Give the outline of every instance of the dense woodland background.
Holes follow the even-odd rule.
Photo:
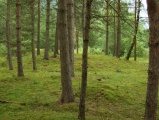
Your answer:
[[[92,12],[91,29],[89,45],[89,52],[96,54],[101,54],[105,52],[106,46],[106,25],[108,20],[108,33],[109,31],[108,37],[109,41],[108,54],[110,55],[114,55],[114,26],[116,30],[116,38],[117,36],[117,21],[118,17],[121,19],[121,49],[120,56],[126,56],[133,40],[135,27],[134,24],[134,11],[135,9],[134,2],[121,1],[121,13],[120,18],[118,15],[118,7],[117,9],[118,1],[116,0],[114,5],[114,1],[109,1],[108,6],[109,4],[108,19],[106,15],[107,13],[106,7],[108,2],[101,0],[97,0],[92,2]],[[21,1],[21,34],[22,48],[23,54],[27,53],[27,52],[31,51],[31,23],[30,19],[31,15],[30,10],[30,1]],[[148,43],[147,45],[148,37],[148,29],[144,22],[148,23],[147,22],[147,18],[140,18],[139,26],[137,36],[137,57],[147,57],[148,53]],[[57,6],[57,2],[54,0],[50,2],[50,19],[49,26],[50,24],[49,34],[49,38],[50,42],[49,47],[49,52],[54,51],[55,38],[56,30]],[[74,27],[75,35],[77,35],[79,43],[78,44],[80,54],[82,51],[82,1],[78,0],[75,3],[75,22]],[[1,27],[0,31],[1,35],[0,37],[1,43],[1,54],[6,55],[7,53],[5,36],[6,28],[6,1],[1,1],[1,14],[0,21]],[[13,55],[15,55],[16,49],[16,21],[15,12],[16,8],[14,0],[11,0],[10,13],[10,27],[11,33],[10,31],[11,40]],[[46,1],[41,1],[40,8],[40,48],[43,49],[45,48],[46,24]],[[37,46],[38,22],[38,2],[39,1],[35,0],[34,10],[34,14],[35,20],[34,18],[35,30],[35,47]],[[142,3],[141,5],[141,12],[146,11]],[[115,27],[114,24],[114,15],[116,20]],[[75,44],[74,48],[77,49],[77,44]],[[75,36],[73,40],[78,40]],[[133,57],[133,51],[132,54]]]
[[[155,32],[159,31],[157,27],[157,9],[159,5],[157,0],[147,0],[149,17],[141,15],[147,12],[142,0],[125,1],[127,0],[45,0],[0,0],[0,57],[1,77],[0,84],[0,111],[2,119],[62,119],[76,119],[85,120],[86,118],[92,120],[101,119],[128,119],[137,120],[135,119],[155,120],[157,117],[158,74],[158,58],[156,55],[158,52],[158,38]],[[148,77],[146,72],[148,67]],[[148,57],[149,59],[149,67],[148,64]]]

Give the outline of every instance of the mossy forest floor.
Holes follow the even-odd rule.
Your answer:
[[[33,72],[32,67],[32,63],[31,56],[28,55],[23,57],[24,73],[25,77],[17,78],[16,58],[13,58],[15,70],[10,71],[7,66],[7,62],[5,58],[0,57],[0,100],[8,101],[10,103],[0,103],[0,120],[77,120],[78,112],[78,107],[80,90],[81,78],[81,60],[82,62],[81,54],[78,55],[75,55],[75,76],[76,77],[72,78],[74,94],[76,101],[75,103],[67,104],[59,104],[58,100],[59,101],[61,93],[60,70],[59,57],[55,58],[50,58],[50,60],[42,60],[43,56],[37,56],[37,64],[38,70]],[[118,59],[114,57],[107,56],[101,55],[89,55],[88,76],[88,82],[86,104],[86,119],[89,120],[139,120],[143,119],[145,102],[145,97],[147,81],[147,74],[148,60],[143,59],[139,59],[136,62],[132,60],[128,61],[122,59]],[[20,102],[27,103],[24,105],[20,104]]]

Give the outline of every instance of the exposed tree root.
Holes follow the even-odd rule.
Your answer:
[[[26,103],[24,102],[20,102],[10,101],[0,100],[0,103],[11,103],[15,104],[26,105]]]

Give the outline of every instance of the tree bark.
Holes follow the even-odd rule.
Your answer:
[[[37,70],[36,62],[35,49],[35,36],[34,32],[35,34],[34,25],[34,21],[35,23],[34,18],[34,2],[36,1],[32,0],[31,0],[30,7],[31,21],[31,40],[32,52],[32,56],[33,66],[33,70]]]
[[[40,55],[40,0],[38,0],[38,23],[37,28],[38,26],[37,35],[37,55]]]
[[[47,0],[47,4],[46,17],[46,35],[45,42],[45,46],[44,59],[47,60],[49,59],[49,43],[50,39],[49,41],[50,37],[49,35],[50,23],[50,0]]]
[[[134,35],[136,36],[134,40],[134,61],[136,61],[136,48],[137,40],[136,39],[137,35],[136,31],[137,25],[137,15],[136,17],[137,13],[137,0],[135,0],[135,9],[134,14],[135,12],[134,19],[134,25],[135,31],[134,32],[135,34]]]
[[[116,54],[116,39],[117,41],[116,34],[116,11],[114,10],[114,47],[113,56],[117,55]],[[114,0],[114,9],[116,8],[116,0]]]
[[[57,13],[56,22],[56,26],[55,37],[54,50],[54,58],[58,57],[57,56],[58,53],[59,55],[58,50],[58,40],[59,42],[58,37],[58,11]]]
[[[159,70],[159,37],[158,32],[159,34],[159,20],[158,22],[159,14],[159,4],[158,0],[147,0],[147,2],[148,8],[147,6],[149,21],[149,28],[150,32],[149,41],[149,45],[150,49],[149,54],[149,62],[148,75],[147,92],[146,99],[145,116],[145,120],[156,120],[157,113],[158,95],[158,88]]]
[[[108,55],[109,43],[109,16],[108,18],[109,12],[109,0],[107,0],[106,5],[106,48],[105,55]]]
[[[86,11],[85,10],[86,0],[82,0],[82,6],[83,4],[82,11],[82,26],[83,38],[84,40],[84,33],[85,29],[84,31],[85,23],[85,17]]]
[[[10,0],[7,0],[7,7],[6,20],[6,33],[7,47],[7,52],[9,53],[7,53],[9,68],[9,70],[13,70],[12,58],[11,47],[10,33]]]
[[[62,87],[61,102],[64,103],[74,102],[74,98],[73,94],[72,83],[71,79],[70,66],[68,65],[70,65],[69,61],[70,63],[69,50],[68,41],[67,36],[68,38],[67,33],[67,29],[68,31],[67,25],[67,21],[66,4],[66,0],[58,0],[58,13],[59,17],[58,24],[59,33],[57,34],[59,34],[60,46],[60,55],[61,71],[61,79]]]
[[[79,19],[79,16],[77,14],[77,10],[76,5],[77,7],[77,1],[74,1],[74,5],[75,3],[74,7],[75,5],[74,10],[75,23],[76,33],[75,32],[76,40],[76,52],[78,55],[79,51],[79,30],[80,20],[81,16]]]
[[[78,51],[79,45],[79,31],[77,27],[76,28],[76,51],[78,55],[79,51],[79,49]]]
[[[118,20],[117,33],[117,46],[116,57],[120,58],[120,54],[121,40],[121,27],[120,18],[121,14],[120,16],[121,12],[121,7],[120,0],[118,0]]]
[[[138,28],[139,21],[140,11],[141,4],[141,0],[138,0],[138,7],[137,18],[134,32],[134,36],[133,41],[131,45],[127,55],[126,58],[128,61],[131,55],[131,53],[135,44],[136,44],[136,39]]]
[[[68,33],[69,48],[70,64],[71,76],[74,77],[74,1],[72,0],[67,0],[67,19]]]
[[[21,43],[21,32],[20,34],[21,30],[21,21],[20,17],[21,5],[21,1],[20,0],[16,0],[16,32],[17,46],[17,59],[18,73],[18,77],[20,77],[24,76],[23,70],[22,59]]]
[[[87,62],[88,58],[88,50],[89,36],[90,28],[91,12],[91,4],[93,0],[87,0],[86,3],[86,11],[85,22],[84,31],[83,48],[82,63],[82,77],[81,90],[80,97],[79,112],[78,119],[81,120],[85,120],[85,101],[86,95],[87,79],[87,72],[88,60]],[[83,6],[85,6],[84,4]]]

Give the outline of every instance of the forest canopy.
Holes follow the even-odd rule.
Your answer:
[[[105,47],[106,41],[106,25],[108,20],[109,33],[108,37],[109,41],[108,51],[110,56],[114,54],[114,17],[115,15],[116,21],[116,30],[117,28],[117,20],[118,16],[117,11],[117,0],[114,7],[114,2],[112,1],[109,2],[108,19],[106,16],[106,5],[107,3],[103,0],[97,0],[92,3],[92,13],[90,38],[89,47],[89,52],[96,54],[101,54],[105,52],[106,46]],[[128,2],[123,0],[121,3],[121,13],[120,17],[121,21],[121,51],[120,56],[126,56],[129,50],[131,42],[133,41],[135,25],[134,27],[134,7],[135,7],[133,2]],[[22,50],[24,55],[27,52],[31,51],[31,40],[30,31],[31,27],[30,18],[30,6],[29,8],[30,2],[26,0],[27,1],[21,1],[21,7],[22,5],[21,14],[21,28]],[[147,17],[144,18],[142,14],[145,14],[145,6],[141,3],[141,10],[138,30],[137,35],[137,57],[147,57],[148,53],[148,34],[149,30],[146,26],[147,22]],[[54,51],[56,24],[57,9],[57,5],[56,1],[50,1],[50,24],[50,30],[49,28],[50,38],[49,51]],[[0,7],[1,10],[0,15],[0,22],[1,26],[0,31],[1,34],[0,39],[1,44],[0,47],[1,51],[0,52],[1,55],[6,55],[7,53],[5,38],[6,8],[6,0],[0,0]],[[79,39],[78,47],[80,52],[82,52],[82,30],[81,26],[82,22],[82,11],[81,9],[82,5],[80,1],[76,1],[75,6],[75,26],[74,30],[77,30]],[[45,27],[46,15],[46,2],[41,1],[40,8],[40,14],[41,18],[40,23],[40,45],[41,49],[45,49],[45,35],[46,31]],[[15,17],[15,1],[11,0],[10,12],[10,30],[11,42],[13,54],[15,54],[16,39],[15,30],[15,22],[16,24]],[[35,10],[35,46],[37,46],[37,35],[38,15],[37,11],[38,7],[38,2],[36,0],[34,8]],[[77,44],[75,44],[74,48],[77,48]],[[133,57],[133,51],[131,55]]]

